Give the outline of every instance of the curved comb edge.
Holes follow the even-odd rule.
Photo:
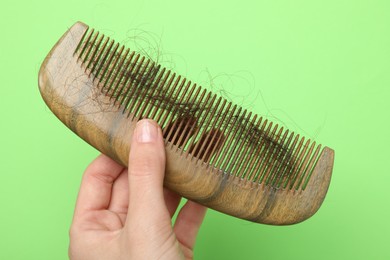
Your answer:
[[[81,22],[76,22],[57,42],[46,57],[40,68],[38,79],[39,89],[42,97],[47,105],[57,118],[61,121],[71,130],[85,141],[103,153],[109,156],[122,165],[127,165],[129,146],[126,144],[130,139],[136,124],[127,119],[125,115],[112,108],[110,101],[106,96],[100,94],[91,79],[80,66],[74,53],[89,27]],[[122,153],[123,157],[119,157]]]
[[[244,219],[254,222],[273,225],[286,225],[295,224],[303,221],[314,215],[321,205],[325,197],[330,181],[333,165],[334,153],[332,149],[325,147],[322,152],[315,166],[311,177],[305,190],[275,188],[261,184],[254,183],[222,172],[203,163],[196,163],[196,159],[192,158],[181,158],[179,148],[167,149],[167,156],[168,160],[167,168],[171,174],[167,176],[165,184],[170,189],[183,191],[183,196],[220,212]],[[169,164],[178,161],[182,163]]]
[[[324,147],[311,174],[311,176],[305,190],[291,190],[281,191],[284,196],[276,197],[274,202],[270,202],[269,208],[272,209],[267,214],[263,214],[251,221],[261,222],[263,223],[275,225],[286,225],[299,223],[313,216],[320,208],[325,198],[330,184],[334,161],[334,150],[328,147]]]
[[[49,53],[45,58],[40,68],[38,76],[38,84],[42,97],[50,109],[52,100],[47,100],[52,96],[47,94],[47,86],[48,78],[54,79],[61,76],[61,74],[66,67],[62,63],[68,61],[64,60],[68,55],[69,51],[74,52],[79,44],[85,33],[89,27],[82,22],[78,21],[72,27],[67,30],[52,48]],[[48,66],[52,66],[55,65],[54,62],[59,64],[56,66],[59,70],[47,70]],[[51,74],[51,71],[56,72]]]

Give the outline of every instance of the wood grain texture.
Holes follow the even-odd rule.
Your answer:
[[[261,159],[264,163],[260,166],[245,157],[249,151],[256,151],[251,147],[245,146],[245,142],[241,142],[237,149],[242,153],[235,153],[230,160],[236,160],[254,167],[265,167],[264,172],[270,181],[256,182],[229,173],[244,166],[221,163],[209,164],[212,154],[223,150],[221,145],[208,146],[204,143],[230,142],[221,132],[209,131],[197,144],[193,144],[192,153],[204,150],[196,156],[189,151],[185,151],[181,145],[191,139],[190,135],[198,130],[191,120],[170,122],[170,129],[166,128],[167,135],[175,129],[181,129],[182,134],[171,135],[166,143],[167,164],[164,185],[187,198],[224,213],[254,222],[278,225],[298,223],[312,216],[320,207],[325,197],[330,182],[334,158],[334,151],[327,147],[315,150],[315,145],[299,143],[297,138],[288,138],[287,132],[276,131],[277,127],[262,130],[273,134],[277,142],[287,143],[289,147],[298,147],[296,152],[292,152],[290,157],[303,165],[295,169],[297,178],[305,171],[312,169],[305,188],[270,186],[272,169],[279,167],[272,159],[273,152],[269,152]],[[68,30],[52,49],[42,64],[39,74],[39,85],[42,96],[48,106],[59,119],[74,132],[94,147],[123,165],[127,165],[131,139],[138,117],[131,111],[127,113],[113,105],[113,98],[102,92],[95,77],[91,77],[91,71],[98,71],[97,74],[110,73],[90,60],[82,65],[75,51],[88,29],[88,25],[78,22]],[[83,52],[88,52],[97,60],[101,59],[108,60],[112,64],[121,62],[118,57],[110,56],[108,52],[99,52],[91,46],[84,46]],[[127,107],[134,105],[139,110],[146,110],[152,119],[168,117],[160,112],[129,98]],[[114,48],[110,40],[96,37],[95,42],[103,48]],[[154,74],[150,65],[133,69],[138,71],[139,75],[147,73]],[[209,96],[195,87],[192,95],[201,95],[202,100],[211,100],[214,96]],[[214,113],[221,117],[228,118],[230,114],[223,109],[219,115],[216,106]],[[141,96],[146,94],[137,90],[124,89],[130,94]],[[169,81],[167,76],[165,84],[171,84],[175,89],[187,87]],[[245,131],[253,137],[257,134],[247,127]],[[214,128],[218,128],[221,121],[210,122]],[[124,50],[117,47],[114,51],[124,54]],[[224,103],[216,97],[214,102]],[[175,97],[173,92],[165,95]],[[310,160],[307,154],[314,154]],[[207,124],[208,116],[203,123]],[[230,155],[220,153],[225,157]],[[148,73],[146,68],[151,68]],[[202,161],[198,157],[203,156]]]

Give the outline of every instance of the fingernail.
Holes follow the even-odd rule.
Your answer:
[[[141,143],[146,143],[155,142],[157,138],[157,132],[158,134],[157,127],[157,126],[150,121],[148,120],[142,120],[138,122],[136,128],[137,137],[137,141]]]

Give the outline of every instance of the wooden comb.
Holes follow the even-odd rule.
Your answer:
[[[334,151],[286,130],[190,82],[137,53],[123,47],[81,22],[77,22],[63,35],[44,60],[39,73],[39,85],[42,97],[53,112],[65,125],[90,144],[126,167],[130,148],[129,142],[137,121],[142,118],[153,118],[162,127],[166,145],[167,164],[164,185],[168,188],[187,198],[224,213],[254,222],[278,225],[291,224],[305,220],[314,214],[323,202],[330,182],[334,158]]]

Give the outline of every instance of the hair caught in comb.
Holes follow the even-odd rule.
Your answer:
[[[142,118],[151,118],[158,122],[162,128],[166,144],[167,160],[166,186],[184,196],[210,207],[228,214],[253,221],[271,224],[287,224],[299,222],[314,214],[324,199],[329,182],[333,164],[333,149],[325,148],[248,111],[164,68],[147,58],[118,44],[81,23],[76,23],[60,40],[43,63],[40,73],[40,86],[42,95],[49,106],[65,124],[93,146],[125,165],[129,147],[125,142],[134,128],[134,123]],[[82,107],[76,106],[92,93],[98,93],[94,103],[101,103],[106,109],[94,114],[89,113],[95,104],[86,105]],[[65,89],[73,89],[84,93],[76,98],[63,96]],[[70,113],[72,117],[61,115],[62,111],[58,111],[60,106]],[[59,64],[55,57],[60,57],[68,64]],[[63,80],[66,78],[77,78],[77,82],[73,80]]]

